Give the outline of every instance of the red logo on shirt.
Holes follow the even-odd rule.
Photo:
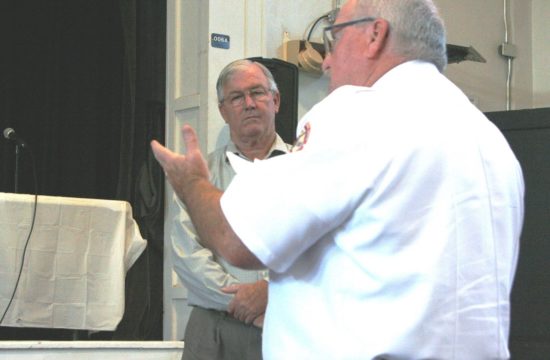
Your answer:
[[[311,128],[311,127],[310,122],[306,123],[297,139],[296,140],[290,151],[293,152],[299,151],[303,149],[308,140]]]

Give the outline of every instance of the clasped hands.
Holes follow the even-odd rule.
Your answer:
[[[263,327],[264,316],[267,304],[268,292],[268,283],[264,280],[260,280],[254,283],[247,283],[230,285],[220,289],[225,293],[234,294],[234,297],[228,306],[227,312],[236,319],[247,324],[252,324],[258,327]]]

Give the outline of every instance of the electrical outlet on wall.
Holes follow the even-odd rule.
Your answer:
[[[505,57],[511,58],[515,58],[517,55],[517,48],[514,44],[508,43],[502,43],[499,48],[500,52],[501,55]]]

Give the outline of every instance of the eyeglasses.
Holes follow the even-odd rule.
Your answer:
[[[345,27],[358,24],[358,23],[374,21],[377,18],[373,17],[367,17],[345,22],[331,25],[324,28],[323,37],[326,54],[328,54],[332,52],[336,43],[337,39],[335,34],[341,30]]]
[[[267,100],[269,96],[269,91],[262,87],[258,87],[252,89],[241,92],[233,92],[225,99],[223,99],[219,102],[222,103],[227,100],[231,106],[235,107],[239,107],[245,104],[246,94],[255,102],[263,102]]]

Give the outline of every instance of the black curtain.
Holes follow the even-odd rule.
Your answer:
[[[163,179],[161,170],[154,160],[149,147],[151,138],[164,140],[166,0],[2,0],[0,7],[0,42],[2,49],[0,60],[0,129],[13,128],[30,146],[20,154],[17,187],[18,193],[34,193],[33,162],[35,166],[39,194],[45,195],[124,200],[130,202],[142,235],[148,242],[147,248],[128,273],[126,279],[126,308],[124,316],[116,331],[90,334],[82,332],[78,336],[89,338],[132,340],[162,339],[163,213]],[[15,145],[2,138],[0,149],[0,192],[15,192]],[[0,327],[0,339],[55,339],[74,338],[74,331]]]

